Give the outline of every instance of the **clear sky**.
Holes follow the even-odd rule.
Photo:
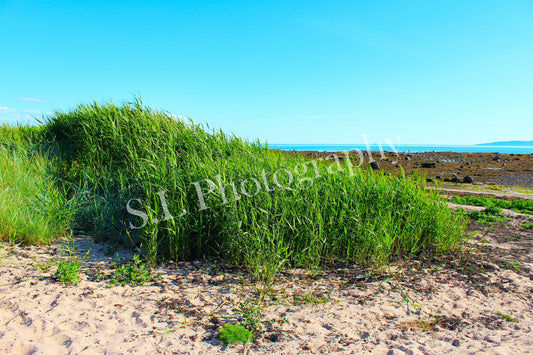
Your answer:
[[[453,1],[275,1],[155,1],[152,5],[142,1],[0,1],[0,122],[28,121],[57,110],[68,111],[80,103],[112,101],[119,104],[139,93],[145,104],[168,111],[246,138],[278,143],[363,143],[362,134],[366,134],[371,142],[384,142],[387,138],[395,143],[470,144],[503,140],[533,140],[533,1]]]

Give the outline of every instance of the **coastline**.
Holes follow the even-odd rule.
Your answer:
[[[497,185],[533,189],[533,154],[525,154],[475,153],[437,152],[411,153],[396,153],[392,151],[362,151],[363,162],[360,168],[370,168],[370,163],[373,159],[378,162],[379,170],[392,174],[400,174],[402,169],[407,174],[417,173],[425,175],[430,183],[434,182],[441,183],[463,183],[465,177],[470,176],[476,185]],[[344,156],[343,152],[307,151],[283,151],[289,155],[298,154],[310,159],[323,159],[336,153],[342,161]],[[356,163],[360,158],[358,152],[350,151],[350,155]],[[472,184],[463,184],[467,186]]]
[[[286,151],[301,151],[333,152],[359,150],[362,151],[378,151],[382,150],[392,152],[407,153],[479,153],[508,154],[533,154],[533,146],[525,145],[494,145],[490,144],[484,145],[438,145],[416,144],[397,145],[390,143],[385,144],[372,144],[368,145],[362,144],[279,144],[267,144],[270,149]]]

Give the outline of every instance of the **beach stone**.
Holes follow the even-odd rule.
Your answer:
[[[453,346],[458,347],[460,346],[460,341],[458,339],[454,339],[452,343]]]
[[[436,163],[432,162],[434,163],[422,163],[422,168],[434,168],[436,167]]]
[[[374,161],[370,163],[370,165],[373,170],[377,170],[380,169],[379,165],[377,161]]]
[[[468,175],[463,178],[463,183],[473,183],[474,181],[472,177]]]

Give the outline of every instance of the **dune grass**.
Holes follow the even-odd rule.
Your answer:
[[[147,108],[138,100],[118,106],[110,103],[83,105],[68,113],[58,112],[47,119],[38,138],[49,145],[57,158],[52,161],[55,180],[76,203],[74,226],[101,239],[134,245],[154,264],[162,259],[184,260],[205,257],[220,257],[247,267],[257,278],[270,281],[283,267],[290,266],[317,268],[337,260],[379,265],[387,262],[391,257],[415,255],[427,249],[444,252],[458,247],[463,237],[465,224],[463,216],[452,211],[435,191],[426,192],[423,177],[394,177],[357,168],[359,161],[353,157],[342,163],[334,159],[323,161],[307,161],[300,157],[287,157],[255,142],[250,143],[218,131],[206,131],[203,126],[177,120],[168,114]]]
[[[69,228],[72,222],[70,207],[65,195],[55,186],[55,180],[51,172],[51,159],[46,153],[38,153],[34,146],[27,144],[22,144],[22,140],[13,139],[7,144],[0,147],[0,239],[29,244],[46,244],[64,234]]]

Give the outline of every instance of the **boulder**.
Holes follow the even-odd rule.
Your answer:
[[[421,167],[424,168],[434,168],[436,167],[436,163],[432,162],[432,163],[425,162],[427,163],[422,163]]]
[[[474,181],[474,179],[470,176],[468,175],[463,178],[463,183],[473,183]]]

